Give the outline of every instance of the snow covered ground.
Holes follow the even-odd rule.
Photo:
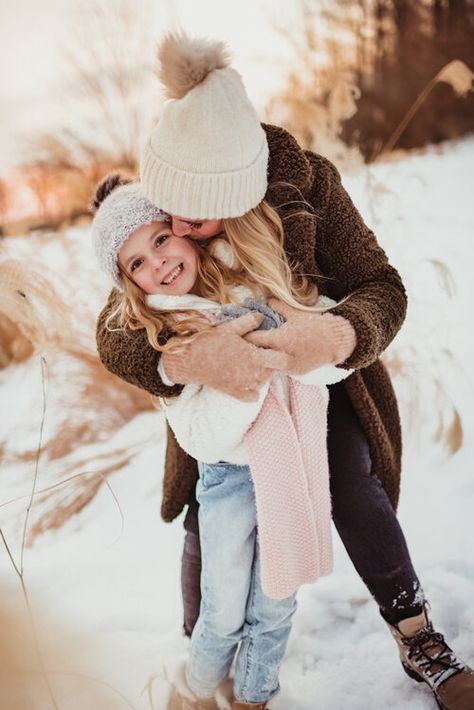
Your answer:
[[[472,351],[473,254],[472,229],[474,222],[468,172],[474,157],[474,139],[468,139],[398,161],[376,165],[369,173],[345,175],[344,183],[407,282],[411,305],[408,320],[388,354],[401,404],[406,440],[400,516],[416,568],[432,606],[432,617],[462,658],[474,664],[474,558],[472,553],[474,496],[472,458],[474,454],[474,379],[469,364]],[[164,450],[162,417],[157,411],[139,413],[104,445],[134,448],[130,463],[108,478],[124,517],[107,487],[103,486],[92,502],[57,530],[43,534],[24,552],[25,581],[57,704],[61,710],[165,709],[168,689],[163,668],[187,649],[181,634],[179,571],[183,531],[179,520],[169,526],[160,520],[159,511]],[[395,710],[426,710],[437,707],[428,690],[410,681],[400,669],[395,646],[336,535],[335,571],[332,576],[299,591],[299,607],[281,675],[282,690],[274,710],[364,710],[383,707]],[[4,451],[30,449],[37,439],[41,412],[41,380],[38,359],[0,371],[0,390],[3,404],[0,431]],[[21,587],[3,547],[0,553],[0,613],[21,613]],[[34,469],[33,462],[1,467],[1,502],[29,493]],[[0,507],[0,521],[17,560],[25,501]],[[81,283],[73,287],[85,299],[84,272],[94,282],[85,230],[72,230],[64,239],[78,243]],[[449,459],[441,442],[433,442],[436,432],[447,440],[455,411],[465,428],[462,448]],[[51,379],[44,439],[67,403],[54,389],[66,381]],[[33,681],[28,710],[54,708],[38,679]],[[20,240],[9,246],[9,256],[27,258],[32,243]],[[59,246],[48,246],[47,269],[61,258]],[[40,459],[38,487],[44,485],[46,473]],[[0,688],[0,710],[15,710],[3,702]],[[96,288],[92,310],[101,302]]]

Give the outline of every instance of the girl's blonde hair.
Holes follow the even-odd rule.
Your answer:
[[[223,220],[223,230],[235,257],[232,267],[212,255],[208,247],[212,241],[192,241],[198,251],[198,264],[197,289],[200,296],[225,304],[236,302],[231,289],[236,285],[242,285],[248,288],[254,297],[261,295],[266,299],[274,297],[295,308],[303,310],[313,310],[318,294],[316,286],[306,276],[292,273],[284,249],[284,234],[282,222],[276,211],[263,200],[259,205],[240,217]],[[146,295],[119,266],[124,287],[121,299],[117,307],[108,317],[107,324],[117,319],[120,326],[135,329],[145,328],[152,348],[162,352],[178,348],[193,339],[199,333],[214,326],[197,311],[164,312],[156,310],[147,304]],[[180,336],[178,340],[167,342],[171,336]]]

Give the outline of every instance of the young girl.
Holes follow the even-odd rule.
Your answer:
[[[216,708],[214,693],[228,674],[237,650],[234,680],[235,708],[257,707],[263,709],[279,689],[278,674],[290,631],[297,587],[331,571],[330,504],[326,444],[327,385],[345,378],[351,371],[327,365],[301,376],[274,375],[254,402],[243,402],[206,386],[188,384],[174,400],[162,401],[168,422],[181,447],[199,463],[197,492],[202,556],[202,601],[199,619],[193,632],[190,655],[179,691],[182,708]],[[263,259],[258,249],[245,253],[254,270],[251,278],[228,242],[217,238],[207,245],[172,235],[168,216],[143,198],[139,184],[127,184],[112,175],[99,186],[94,204],[97,210],[92,229],[98,261],[123,292],[118,308],[123,327],[145,328],[152,347],[163,353],[218,327],[233,331],[238,326],[232,319],[252,310],[261,313],[260,328],[280,327],[284,319],[264,303],[272,295],[297,308],[322,310],[334,303],[317,295],[317,289],[306,279],[292,277],[278,236],[274,211],[264,205],[251,212],[259,241],[272,242]]]

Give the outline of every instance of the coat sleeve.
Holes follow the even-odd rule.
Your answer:
[[[375,235],[366,225],[343,186],[338,171],[328,160],[309,152],[307,156],[313,166],[314,178],[310,198],[318,218],[316,246],[316,260],[323,274],[334,281],[337,299],[345,301],[331,310],[332,314],[343,316],[353,325],[357,336],[357,347],[341,366],[356,369],[366,367],[376,360],[387,347],[400,329],[406,314],[407,301],[404,286],[396,269],[389,264],[386,254],[377,242]]]
[[[209,464],[228,459],[230,453],[241,444],[246,432],[258,415],[268,390],[268,384],[261,388],[257,402],[243,402],[226,394],[206,386],[191,384],[185,386],[181,394],[170,403],[165,405],[165,416],[181,448],[195,459]]]
[[[107,303],[98,318],[96,330],[96,341],[100,360],[108,370],[122,379],[146,391],[155,396],[170,397],[177,396],[182,390],[182,385],[175,385],[171,387],[164,385],[158,373],[158,365],[160,358],[160,353],[150,346],[145,329],[133,330],[120,327],[116,321],[109,322],[109,317],[117,303],[118,292],[115,288],[111,293]]]

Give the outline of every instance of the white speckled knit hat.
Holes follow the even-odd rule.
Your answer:
[[[223,43],[189,38],[183,34],[169,34],[160,45],[157,53],[160,64],[159,76],[170,100],[165,105],[158,123],[151,133],[144,149],[140,168],[142,185],[147,198],[171,214],[192,219],[216,219],[240,216],[259,204],[267,190],[268,143],[255,110],[248,98],[240,74],[228,66],[229,62]]]
[[[121,277],[117,262],[118,253],[125,242],[134,231],[144,225],[157,221],[170,221],[169,215],[155,206],[144,196],[139,182],[116,186],[101,203],[94,217],[92,225],[92,237],[94,250],[100,267],[114,282],[119,288],[123,288]]]

